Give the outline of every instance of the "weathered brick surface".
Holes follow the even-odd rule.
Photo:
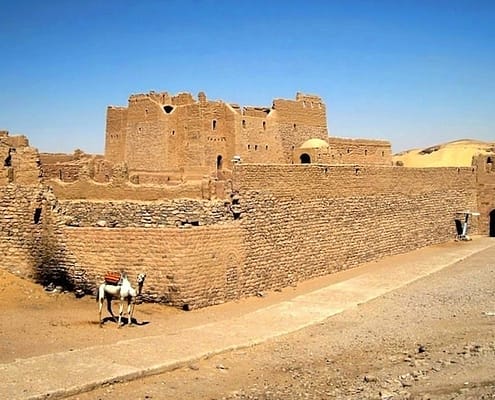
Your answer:
[[[313,138],[328,140],[325,104],[320,97],[298,93],[295,100],[275,99],[271,107],[245,107],[220,101],[207,100],[205,93],[200,93],[196,101],[188,92],[173,96],[166,93],[153,93],[130,96],[127,108],[109,107],[107,111],[107,124],[105,158],[115,163],[125,162],[128,166],[130,175],[134,183],[166,182],[191,173],[193,169],[197,169],[197,175],[192,179],[197,179],[204,175],[216,175],[218,171],[231,170],[233,156],[239,156],[247,163],[294,163],[294,152],[307,140]],[[370,163],[391,163],[389,141],[356,140],[333,141],[332,152],[320,158],[319,162],[334,163],[353,162],[366,156]]]
[[[88,272],[89,285],[94,287],[103,280],[104,274],[108,271],[125,271],[132,280],[141,272],[148,273],[142,297],[147,301],[164,302],[168,304],[189,309],[216,304],[240,297],[241,291],[235,278],[238,270],[242,269],[243,261],[242,235],[237,225],[219,225],[192,229],[142,228],[108,229],[104,228],[64,228],[67,249],[77,260],[77,267]]]
[[[201,225],[210,225],[229,222],[233,219],[232,214],[227,204],[223,201],[203,201],[188,199],[175,199],[177,200],[148,202],[116,201],[101,202],[103,201],[65,200],[59,201],[61,217],[66,225],[81,227],[103,226],[110,227],[174,227],[188,223],[193,223]]]
[[[308,165],[274,165],[240,164],[234,169],[233,189],[238,191],[240,219],[234,220],[229,205],[221,201],[182,200],[146,202],[123,202],[57,200],[51,191],[42,186],[7,185],[0,188],[0,250],[3,268],[40,281],[54,281],[90,291],[94,290],[106,271],[123,269],[133,279],[140,271],[148,274],[144,292],[144,299],[192,309],[256,294],[261,291],[284,287],[309,278],[348,268],[382,257],[453,239],[455,235],[455,211],[484,207],[480,224],[473,224],[472,233],[486,231],[490,212],[494,209],[495,176],[485,159],[481,161],[483,168],[447,168],[415,169],[395,167]],[[184,225],[176,228],[174,218],[191,222],[198,220],[201,226]],[[37,209],[42,210],[36,223],[34,217]]]

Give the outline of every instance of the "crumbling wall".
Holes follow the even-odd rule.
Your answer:
[[[119,163],[124,162],[125,158],[126,133],[127,123],[127,108],[123,107],[118,107],[110,106],[107,108],[106,121],[105,150],[105,158],[112,163]]]
[[[179,168],[204,167],[207,173],[223,179],[222,170],[231,170],[231,159],[237,155],[247,162],[264,163],[291,163],[293,150],[304,141],[311,138],[324,138],[328,137],[325,106],[319,96],[297,94],[295,100],[274,100],[272,107],[241,107],[223,102],[207,100],[205,93],[198,93],[198,101],[186,92],[173,97],[166,93],[153,93],[130,96],[127,109],[110,107],[107,112],[107,124],[105,157],[111,161],[127,162],[131,177],[140,182],[147,177],[145,173],[163,174],[167,175],[171,170]]]

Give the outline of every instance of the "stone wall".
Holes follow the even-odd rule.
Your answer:
[[[244,231],[246,254],[245,270],[257,278],[258,290],[280,288],[305,279],[349,268],[388,255],[401,253],[425,246],[452,240],[455,236],[455,211],[475,208],[477,203],[476,178],[471,168],[460,169],[454,168],[422,170],[370,167],[358,169],[349,167],[328,167],[311,165],[281,166],[241,165],[234,172],[243,210],[241,225]]]
[[[476,209],[471,209],[471,211],[476,211],[480,213],[479,220],[479,232],[486,235],[495,236],[495,159],[493,156],[481,155],[473,158],[473,165],[477,171],[477,180],[478,202]],[[474,218],[475,222],[478,218]]]
[[[126,108],[109,107],[107,111],[107,124],[105,154],[106,159],[114,163],[126,162],[131,175],[139,176],[143,173],[163,174],[168,176],[172,169],[198,167],[205,168],[207,174],[215,174],[218,170],[231,169],[231,159],[237,155],[247,162],[258,163],[291,163],[293,150],[308,138],[328,138],[325,105],[318,96],[298,94],[295,100],[276,99],[271,107],[242,107],[224,102],[207,100],[205,93],[199,93],[197,101],[187,92],[172,97],[167,93],[152,93],[147,94],[131,95]]]
[[[108,270],[123,270],[132,276],[145,271],[148,275],[143,297],[148,301],[162,302],[186,309],[207,306],[269,290],[285,287],[310,278],[357,266],[362,263],[426,246],[451,240],[455,237],[454,212],[478,207],[478,180],[476,168],[444,168],[418,169],[373,166],[277,165],[240,164],[233,169],[234,189],[238,192],[240,217],[234,220],[229,203],[222,201],[185,200],[148,202],[123,202],[58,200],[48,188],[10,185],[1,188],[0,243],[2,266],[13,272],[44,282],[54,281],[92,292]],[[479,232],[476,224],[471,233]]]
[[[233,217],[228,204],[221,200],[213,201],[204,201],[189,199],[175,199],[177,200],[146,202],[118,201],[59,200],[59,213],[64,224],[68,226],[87,227],[144,227],[148,228],[159,227],[173,227],[191,224],[202,226],[231,222]]]
[[[137,228],[114,229],[100,228],[65,228],[64,233],[66,250],[77,260],[77,269],[87,271],[85,276],[87,281],[79,284],[87,284],[95,289],[98,284],[103,281],[104,274],[109,271],[125,271],[133,282],[138,274],[144,271],[147,275],[143,296],[144,301],[160,302],[186,309],[208,306],[239,298],[241,294],[239,275],[243,264],[243,252],[242,233],[237,224],[198,227],[191,229],[175,229],[159,228],[155,229]]]

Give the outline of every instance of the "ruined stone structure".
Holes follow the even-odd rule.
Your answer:
[[[369,164],[389,165],[391,161],[390,143],[385,141],[329,139],[325,105],[320,97],[298,93],[295,100],[275,99],[271,107],[245,107],[220,101],[207,100],[205,93],[200,93],[197,101],[188,92],[172,96],[167,93],[151,93],[130,96],[127,107],[108,107],[107,112],[107,126],[105,146],[105,158],[114,163],[127,163],[131,181],[135,183],[163,183],[183,179],[201,179],[206,175],[218,176],[229,175],[234,157],[238,157],[245,163],[289,164],[295,162],[352,163],[365,161]],[[313,151],[299,152],[299,147],[310,140],[318,139],[328,144],[324,151]]]
[[[481,214],[471,228],[471,233],[495,236],[495,171],[492,158],[485,155],[475,158],[470,168],[406,168],[391,165],[389,142],[326,138],[326,124],[313,124],[301,114],[289,121],[291,106],[324,115],[324,106],[316,97],[298,96],[295,101],[275,101],[273,109],[243,109],[220,102],[210,102],[201,94],[197,102],[188,95],[168,97],[163,94],[131,96],[129,108],[109,109],[105,159],[82,155],[69,160],[60,156],[40,155],[21,137],[16,139],[5,133],[0,137],[0,148],[4,163],[0,188],[0,245],[1,267],[41,282],[51,281],[92,292],[108,270],[124,270],[132,276],[145,271],[148,275],[143,299],[189,309],[216,304],[295,284],[307,279],[354,267],[365,262],[453,239],[456,233],[455,218],[458,210],[478,210]],[[264,158],[257,158],[264,138],[263,120],[271,136]],[[240,155],[242,162],[230,164],[228,173],[219,173],[221,162]],[[59,170],[68,171],[70,165],[77,165],[70,179],[60,179]],[[289,128],[295,124],[311,132],[297,136]],[[219,132],[225,140],[208,140]],[[197,157],[199,165],[194,169],[192,154]],[[188,151],[175,148],[180,141]],[[258,150],[247,147],[258,143]],[[232,122],[232,132],[225,127]],[[174,176],[173,169],[183,171]],[[251,131],[250,124],[259,126]]]

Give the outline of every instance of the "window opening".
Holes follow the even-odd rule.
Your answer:
[[[35,209],[34,218],[34,222],[35,224],[39,224],[41,219],[41,214],[42,210],[41,208],[37,208]]]
[[[216,120],[212,120],[212,129],[215,130],[217,125],[217,121]]]
[[[309,154],[305,153],[304,153],[300,155],[300,160],[301,164],[311,163],[311,158]]]
[[[165,105],[163,108],[163,110],[166,112],[164,113],[170,114],[174,109],[175,108],[171,105]]]

